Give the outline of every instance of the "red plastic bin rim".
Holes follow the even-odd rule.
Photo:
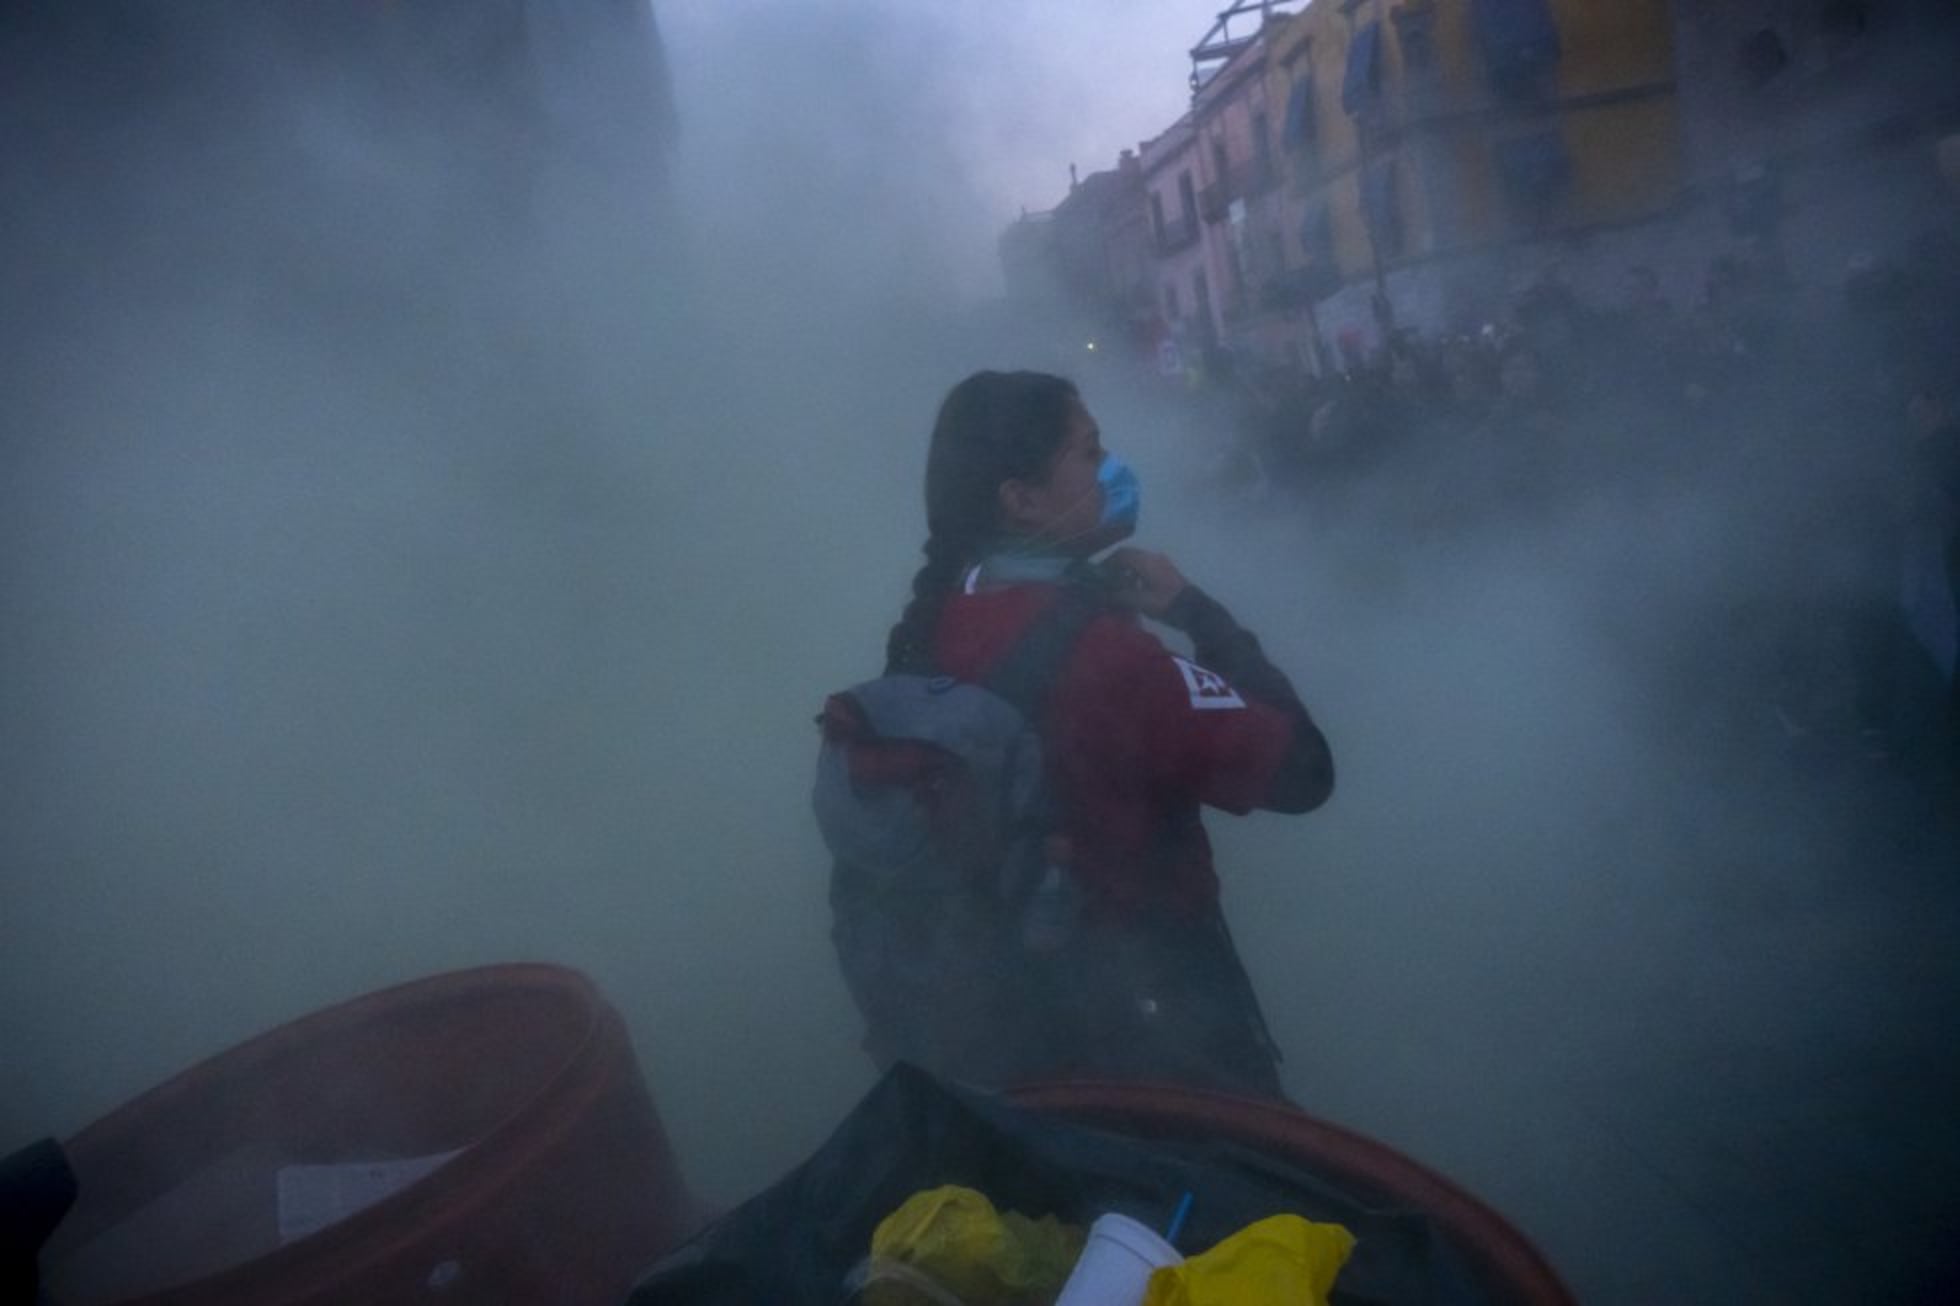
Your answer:
[[[1098,1124],[1175,1137],[1218,1138],[1250,1146],[1286,1159],[1308,1160],[1342,1178],[1405,1202],[1431,1216],[1486,1274],[1486,1283],[1518,1306],[1577,1306],[1575,1297],[1543,1253],[1501,1214],[1451,1180],[1378,1141],[1289,1106],[1174,1085],[1065,1080],[1009,1089],[1006,1098],[1020,1106]]]
[[[523,1160],[502,1143],[538,1132],[550,1134],[567,1096],[580,1093],[594,1058],[606,1055],[605,1029],[612,1025],[623,1040],[625,1027],[591,979],[579,970],[551,963],[515,962],[468,968],[405,981],[315,1010],[201,1060],[87,1125],[63,1145],[80,1173],[99,1155],[112,1155],[123,1137],[140,1134],[153,1105],[196,1094],[204,1084],[244,1076],[310,1043],[362,1024],[376,1010],[522,989],[561,991],[574,999],[586,1022],[568,1051],[535,1092],[433,1173],[342,1220],[255,1259],[142,1297],[169,1298],[230,1282],[278,1281],[293,1265],[325,1257],[347,1257],[349,1265],[389,1252],[419,1219],[451,1221],[477,1197],[514,1177]]]
[[[484,1134],[485,1139],[495,1136],[547,1098],[587,1054],[610,1009],[594,983],[580,971],[550,963],[517,962],[493,964],[425,976],[372,991],[306,1013],[205,1058],[125,1102],[78,1131],[65,1145],[72,1155],[89,1151],[148,1114],[147,1108],[160,1101],[182,1096],[204,1082],[235,1076],[289,1054],[293,1048],[362,1024],[376,1010],[466,997],[473,992],[499,993],[520,989],[561,991],[575,998],[588,1019],[576,1043],[535,1093]]]

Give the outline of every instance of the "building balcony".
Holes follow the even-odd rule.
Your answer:
[[[1280,180],[1278,171],[1271,158],[1255,159],[1236,164],[1231,168],[1231,188],[1235,195],[1250,198],[1265,194],[1275,188]]]
[[[1233,197],[1229,181],[1220,181],[1202,187],[1199,191],[1199,209],[1204,221],[1217,223],[1226,216]]]
[[[1165,222],[1157,234],[1156,253],[1161,256],[1172,255],[1195,244],[1199,236],[1199,224],[1195,215],[1185,215]]]
[[[1260,306],[1266,311],[1287,314],[1298,312],[1338,288],[1340,279],[1334,269],[1323,260],[1308,265],[1287,270],[1263,282],[1259,291]]]

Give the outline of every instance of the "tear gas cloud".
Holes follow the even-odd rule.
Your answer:
[[[975,27],[932,6],[751,3],[660,10],[681,129],[652,236],[579,180],[517,205],[452,137],[398,132],[342,91],[331,63],[271,37],[207,44],[195,24],[145,8],[146,40],[105,69],[40,64],[9,91],[7,325],[0,781],[6,908],[0,930],[0,1143],[70,1130],[196,1058],[315,1006],[446,967],[531,957],[583,967],[628,1016],[648,1079],[692,1182],[720,1202],[751,1192],[809,1150],[871,1080],[826,933],[826,864],[807,810],[815,711],[828,691],[872,673],[918,558],[924,443],[939,396],[975,367],[1072,369],[1106,434],[1145,477],[1144,533],[1256,630],[1327,729],[1342,770],[1336,800],[1310,819],[1213,820],[1228,911],[1305,1105],[1403,1146],[1481,1189],[1567,1260],[1611,1240],[1610,1219],[1561,1200],[1620,1164],[1556,1085],[1592,1082],[1628,1120],[1671,1112],[1713,1059],[1776,1058],[1779,1073],[1816,1073],[1927,992],[1926,975],[1849,959],[1905,952],[1942,917],[1900,882],[1901,910],[1876,904],[1861,849],[1902,822],[1694,719],[1705,617],[1798,579],[1713,566],[1788,525],[1748,467],[1666,495],[1607,495],[1553,520],[1431,544],[1386,542],[1365,521],[1228,498],[1210,473],[1228,434],[1167,411],[1136,376],[1041,343],[1065,335],[985,308],[1002,196],[987,191],[992,73]],[[222,86],[249,114],[171,97],[171,75]],[[495,161],[503,139],[486,125],[471,144]]]

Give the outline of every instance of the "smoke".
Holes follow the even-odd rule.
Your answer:
[[[212,36],[167,6],[130,6],[12,80],[4,175],[16,236],[4,267],[10,408],[0,509],[6,619],[0,626],[0,860],[8,880],[0,943],[0,1139],[69,1131],[197,1058],[318,1005],[448,966],[533,957],[584,967],[629,1017],[645,1071],[693,1183],[720,1202],[752,1192],[811,1148],[870,1080],[826,933],[826,864],[806,809],[815,711],[828,691],[872,673],[918,556],[924,439],[940,395],[976,367],[1054,364],[1039,330],[1008,330],[982,309],[1000,206],[978,146],[1007,129],[974,70],[986,48],[969,22],[920,6],[750,3],[661,10],[681,127],[657,218],[643,225],[608,187],[575,171],[548,189],[513,185],[508,134],[462,110],[445,130],[402,131],[313,47],[268,30]],[[1569,1209],[1550,1174],[1607,1187],[1641,1121],[1676,1110],[1687,1085],[1754,1055],[1801,1075],[1850,1057],[1929,982],[1853,959],[1931,927],[1873,903],[1864,852],[1900,813],[1698,727],[1673,680],[1708,613],[1775,590],[1769,570],[1737,583],[1710,561],[1746,555],[1763,511],[1747,469],[1696,495],[1613,499],[1529,528],[1392,548],[1362,522],[1224,501],[1204,478],[1224,430],[1179,419],[1116,370],[1077,367],[1087,401],[1149,488],[1143,534],[1257,630],[1329,732],[1342,774],[1334,803],[1311,818],[1213,821],[1228,910],[1303,1102],[1456,1172],[1569,1255],[1611,1243],[1604,1220]]]
[[[1439,466],[1453,507],[1487,494],[1457,430],[1419,444],[1421,466],[1386,460],[1361,476],[1328,462],[1320,483],[1262,497],[1219,485],[1217,431],[1179,429],[1138,406],[1099,413],[1108,440],[1138,461],[1151,493],[1144,532],[1258,631],[1327,729],[1342,773],[1334,802],[1304,821],[1265,816],[1211,822],[1232,926],[1288,1059],[1287,1085],[1310,1109],[1390,1141],[1461,1179],[1531,1230],[1589,1299],[1726,1298],[1750,1280],[1747,1257],[1787,1257],[1831,1223],[1885,1254],[1865,1272],[1902,1284],[1927,1271],[1932,1240],[1905,1232],[1946,1149],[1924,1114],[1953,1068],[1933,1055],[1959,988],[1935,941],[1951,921],[1951,839],[1902,756],[1878,757],[1856,741],[1860,623],[1896,612],[1897,563],[1882,556],[1904,437],[1893,406],[1868,394],[1887,347],[1844,308],[1836,281],[1810,275],[1790,299],[1810,313],[1720,406],[1699,417],[1669,406],[1665,380],[1630,410],[1601,397],[1567,398],[1558,430],[1584,467],[1553,503],[1426,526]],[[1851,1183],[1885,1192],[1856,1216],[1795,1195]],[[1675,1249],[1667,1269],[1643,1263],[1624,1235],[1635,1218]],[[1901,676],[1894,708],[1939,711]]]
[[[764,1182],[820,1136],[870,1079],[823,927],[827,868],[806,810],[815,707],[874,662],[914,564],[924,428],[943,388],[982,359],[964,297],[991,272],[992,220],[958,151],[961,36],[904,15],[796,5],[667,25],[683,128],[664,190],[622,195],[632,181],[533,158],[484,99],[382,101],[340,53],[362,34],[230,23],[130,4],[67,20],[21,17],[6,182],[19,239],[10,251],[5,626],[6,1043],[0,1116],[10,1137],[68,1131],[194,1059],[314,1006],[444,967],[535,956],[585,967],[630,1015],[656,1095],[701,1188],[725,1200]],[[628,119],[597,144],[614,160],[658,153]]]

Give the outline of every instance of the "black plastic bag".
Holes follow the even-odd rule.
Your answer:
[[[1177,1245],[1188,1255],[1201,1251],[1255,1220],[1285,1212],[1346,1226],[1358,1238],[1354,1253],[1338,1279],[1332,1300],[1340,1305],[1470,1306],[1495,1301],[1478,1283],[1468,1261],[1420,1211],[1382,1207],[1319,1177],[1237,1146],[1144,1139],[1088,1127],[1016,1107],[1000,1097],[940,1083],[918,1070],[901,1064],[880,1081],[817,1153],[775,1185],[737,1208],[660,1261],[631,1293],[627,1306],[834,1306],[849,1299],[848,1276],[868,1252],[875,1226],[915,1192],[949,1183],[985,1192],[998,1207],[1088,1225],[1097,1214],[1115,1210],[1163,1230],[1186,1192],[1194,1199]]]

